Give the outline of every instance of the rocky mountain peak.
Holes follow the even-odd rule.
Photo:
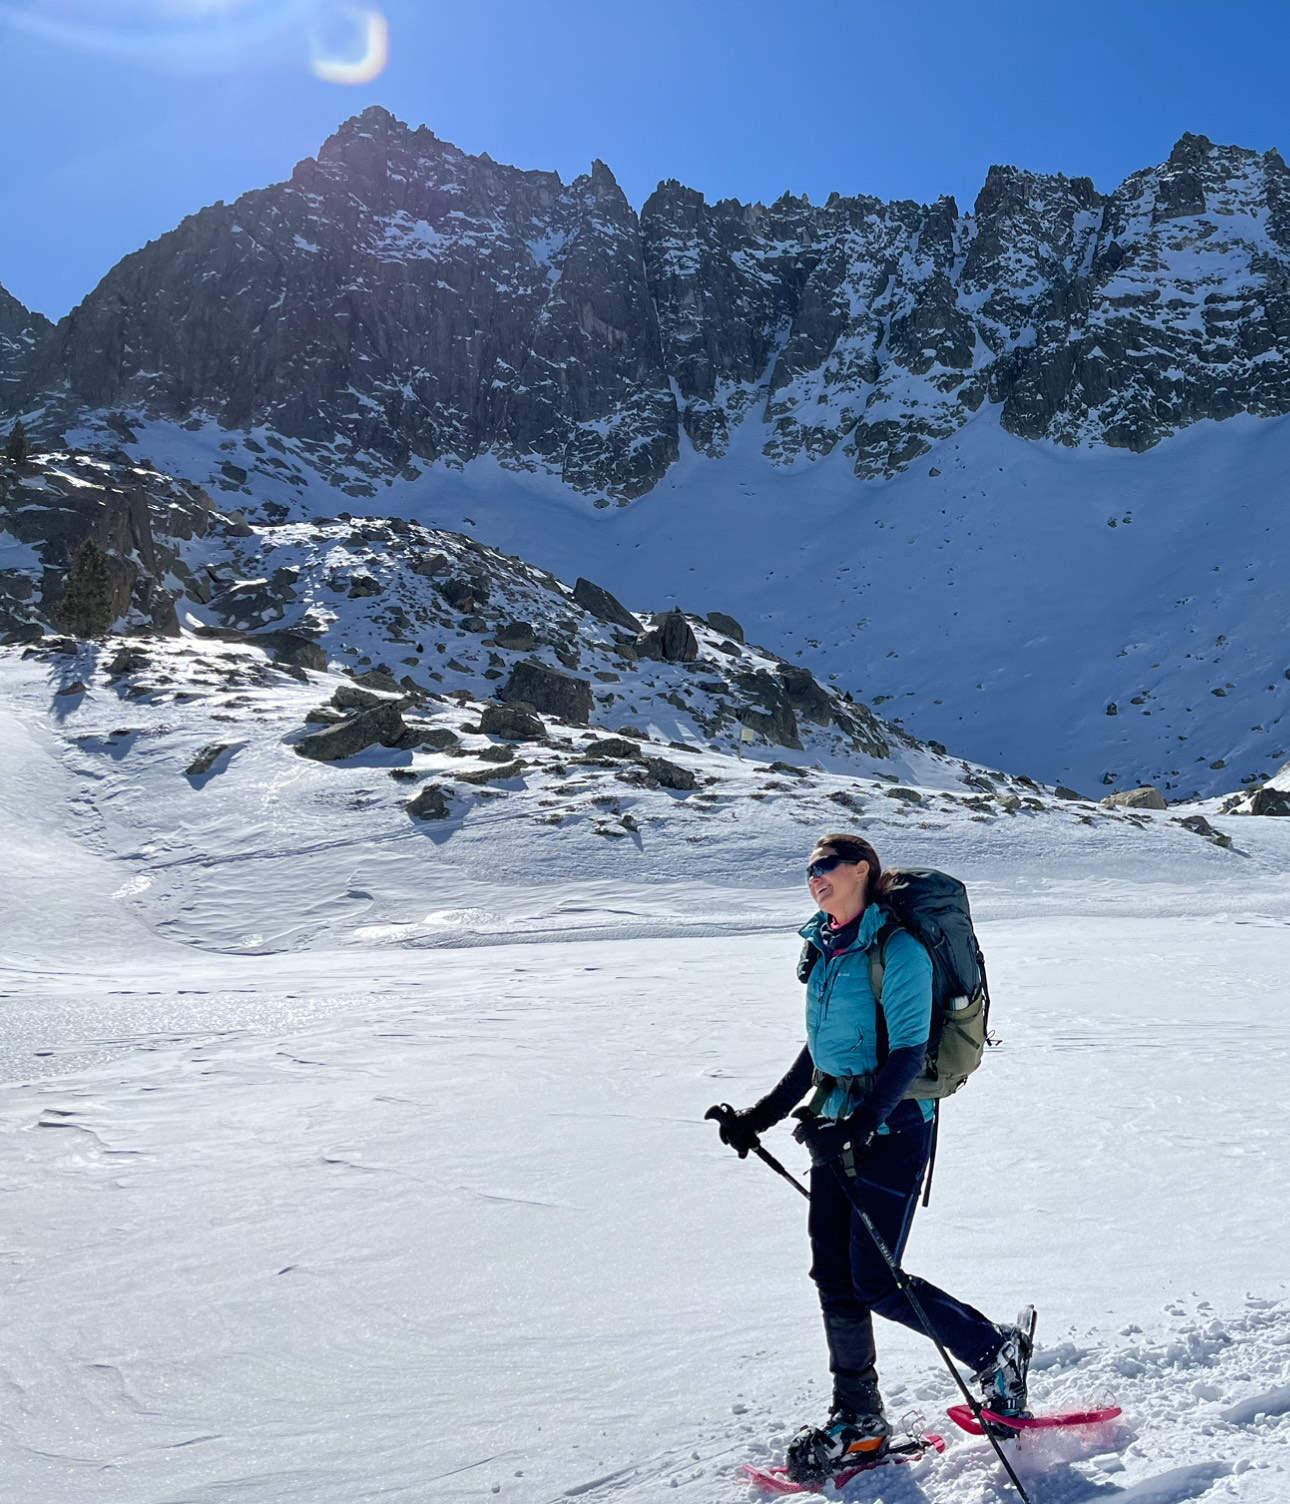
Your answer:
[[[1205,417],[1221,420],[1242,411],[1268,416],[1290,411],[1290,384],[1285,373],[1290,327],[1285,316],[1290,243],[1283,236],[1287,174],[1279,156],[1214,144],[1202,136],[1184,135],[1163,165],[1133,174],[1109,197],[1088,242],[1090,253],[1078,277],[1053,283],[1047,305],[1037,308],[1034,344],[1015,371],[1003,414],[1004,426],[1025,437],[1050,437],[1067,444],[1098,443],[1144,451],[1179,428]]]
[[[457,466],[487,452],[508,467],[545,470],[604,506],[649,492],[679,455],[681,429],[700,452],[718,458],[740,422],[761,420],[767,458],[785,465],[843,450],[861,480],[889,478],[953,434],[990,398],[1010,432],[1027,438],[1144,449],[1197,418],[1290,412],[1290,174],[1281,158],[1184,134],[1167,157],[1103,196],[1088,179],[993,165],[969,215],[948,195],[929,205],[832,193],[822,206],[787,191],[769,205],[709,200],[673,179],[661,182],[638,216],[603,161],[567,185],[555,172],[519,169],[469,154],[375,105],[341,126],[286,182],[204,210],[121,263],[54,332],[28,321],[0,355],[10,411],[30,414],[49,429],[153,419],[269,431],[302,464],[356,497],[438,460]]]

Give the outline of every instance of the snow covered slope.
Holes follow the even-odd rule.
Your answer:
[[[792,934],[750,939],[643,941],[419,954],[389,989],[318,1020],[206,1040],[154,1039],[107,1064],[0,1090],[0,1145],[8,1215],[3,1254],[5,1403],[0,1448],[10,1504],[347,1503],[482,1500],[727,1504],[753,1499],[736,1474],[743,1459],[763,1461],[824,1404],[825,1358],[797,1198],[760,1168],[721,1149],[701,1115],[712,1100],[748,1101],[791,1057],[799,1024]],[[1286,1279],[1280,1234],[1289,1181],[1285,1105],[1258,1084],[1290,1061],[1258,998],[1280,976],[1286,930],[1134,919],[985,925],[1007,1045],[947,1110],[932,1206],[917,1219],[908,1262],[1007,1319],[1026,1298],[1041,1308],[1036,1401],[1068,1404],[1110,1391],[1125,1409],[1124,1426],[1025,1456],[1035,1502],[1283,1504],[1290,1481]],[[1004,1504],[1008,1486],[981,1441],[955,1435],[945,1456],[846,1496],[924,1504]],[[927,1343],[883,1324],[882,1374],[891,1409],[939,1419],[954,1396]],[[306,1008],[323,978],[299,967],[274,979]],[[1021,1100],[1044,1103],[1020,1133],[998,1134],[1000,1112]],[[779,1131],[770,1140],[798,1171],[801,1152]],[[1147,1067],[1171,1089],[1143,1087]]]
[[[919,465],[888,483],[859,486],[840,456],[781,467],[762,454],[766,429],[751,415],[736,429],[725,457],[714,461],[689,448],[663,484],[633,508],[595,510],[550,479],[507,471],[485,457],[460,470],[438,465],[415,482],[394,480],[368,508],[472,533],[568,578],[588,574],[625,600],[733,612],[755,639],[960,755],[1091,793],[1153,781],[1173,799],[1218,793],[1269,777],[1289,755],[1290,658],[1286,475],[1290,473],[1290,420],[1240,418],[1196,425],[1145,454],[1103,449],[1072,450],[1007,434],[988,407]],[[336,505],[336,492],[318,484],[299,490],[232,435],[156,424],[140,436],[139,449],[168,471],[207,479],[226,505],[268,500],[298,515]],[[233,464],[246,483],[229,481],[219,467]]]
[[[861,828],[880,846],[896,841],[904,861],[953,867],[1007,890],[1021,872],[1044,869],[1055,842],[1062,852],[1045,877],[1060,886],[1092,884],[1082,903],[1104,910],[1101,881],[1158,879],[1172,866],[1211,873],[1216,882],[1274,894],[1281,880],[1276,867],[1218,847],[1177,823],[1185,813],[1114,812],[915,748],[886,759],[837,759],[833,770],[760,752],[741,761],[695,741],[617,735],[541,717],[544,739],[516,741],[480,730],[488,707],[465,692],[441,701],[374,689],[372,676],[318,675],[272,666],[252,644],[188,639],[136,649],[76,657],[34,648],[0,663],[7,716],[21,742],[10,754],[22,768],[37,737],[76,794],[76,824],[92,847],[121,868],[111,889],[121,910],[162,938],[219,952],[273,954],[287,949],[446,944],[584,931],[589,935],[761,927],[783,913],[777,890],[788,884],[795,898],[804,852],[824,829]],[[395,746],[372,745],[345,760],[321,763],[299,755],[311,711],[345,726],[337,704],[355,699],[398,706],[406,729]],[[42,927],[12,919],[4,948],[15,966],[47,953]],[[53,812],[50,830],[14,830],[20,849],[51,854],[51,835],[64,829]],[[32,910],[31,875],[24,863],[14,870],[14,916]],[[607,884],[599,901],[568,904],[562,883]],[[620,908],[615,893],[623,885],[662,887]],[[1242,836],[1269,822],[1239,818],[1223,828]],[[407,806],[430,792],[430,810],[420,819]]]

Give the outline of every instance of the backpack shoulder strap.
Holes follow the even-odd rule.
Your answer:
[[[887,952],[890,941],[895,934],[905,932],[904,927],[892,918],[888,918],[879,932],[869,952],[869,966],[871,986],[877,1003],[881,1009],[883,983],[886,966]]]
[[[882,994],[888,946],[892,937],[898,933],[905,932],[903,926],[889,916],[880,930],[869,952],[869,968],[871,985],[877,1007],[877,1056],[879,1068],[885,1063],[889,1052],[889,1041],[885,1015],[882,1003]]]

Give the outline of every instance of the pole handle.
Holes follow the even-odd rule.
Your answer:
[[[757,1136],[753,1135],[748,1144],[748,1150],[791,1185],[804,1197],[809,1198],[809,1191],[782,1163],[765,1149]],[[737,1115],[735,1109],[729,1103],[721,1103],[710,1107],[704,1116],[705,1120],[711,1119],[723,1126]]]

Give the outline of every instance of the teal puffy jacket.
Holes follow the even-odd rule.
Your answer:
[[[826,961],[820,935],[830,918],[820,911],[799,932],[823,954],[810,973],[806,998],[806,1025],[808,1049],[817,1070],[832,1076],[858,1076],[876,1072],[880,1064],[878,1056],[878,1007],[870,977],[870,951],[888,916],[877,903],[866,908],[853,946]],[[882,1009],[886,1021],[889,1049],[927,1045],[932,1014],[932,963],[923,945],[903,929],[892,935],[887,945],[882,988]],[[825,1099],[820,1116],[837,1117],[850,1110],[840,1087]],[[922,1102],[924,1116],[930,1119],[935,1104]]]

